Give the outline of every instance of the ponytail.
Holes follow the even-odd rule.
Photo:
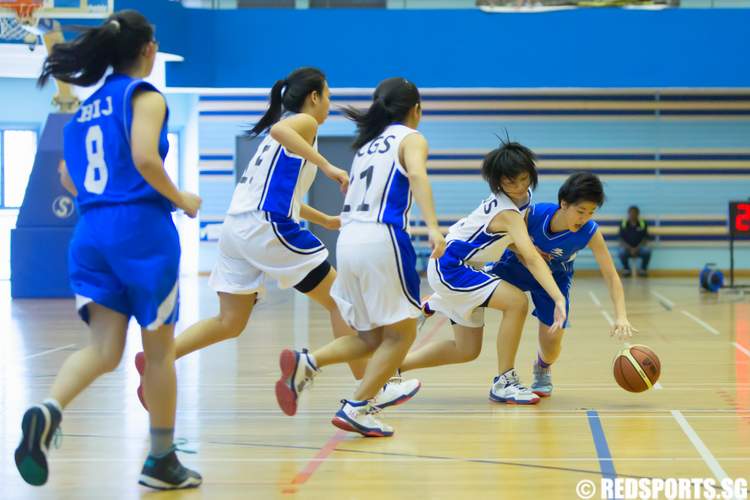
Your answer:
[[[269,106],[262,118],[245,133],[251,137],[258,136],[280,120],[285,111],[300,112],[308,95],[312,92],[317,91],[322,95],[325,85],[326,77],[318,68],[304,67],[296,70],[289,74],[286,79],[277,81],[271,89]]]
[[[386,107],[384,101],[380,99],[376,99],[367,111],[362,111],[350,106],[344,107],[342,110],[346,117],[355,122],[358,133],[352,145],[353,149],[357,150],[375,138],[393,122],[393,117]]]
[[[51,76],[66,83],[82,86],[91,86],[100,80],[111,65],[116,70],[122,70],[135,63],[144,46],[153,39],[153,27],[143,15],[133,10],[125,10],[114,14],[98,27],[71,27],[82,34],[71,42],[56,44],[45,60],[42,71],[37,81],[39,87],[44,86]]]
[[[246,134],[250,136],[255,136],[259,135],[264,131],[280,120],[283,112],[282,105],[282,93],[283,89],[287,84],[287,80],[278,80],[273,86],[271,90],[269,107],[263,116]]]
[[[374,139],[386,129],[390,124],[404,121],[413,107],[422,101],[417,87],[411,82],[403,78],[390,78],[381,82],[376,89],[373,97],[373,101],[367,112],[349,106],[342,109],[346,117],[355,122],[358,133],[353,143],[352,147],[356,150]]]

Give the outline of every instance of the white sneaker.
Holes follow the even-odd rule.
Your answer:
[[[384,409],[391,406],[398,406],[410,400],[421,388],[421,382],[417,379],[409,379],[405,380],[400,376],[395,376],[389,380],[372,400],[372,405],[380,410]]]
[[[285,348],[280,355],[280,362],[281,376],[276,385],[275,390],[278,403],[284,413],[291,416],[296,414],[298,401],[300,394],[303,390],[311,385],[314,378],[319,372],[306,349],[299,351],[293,351]]]
[[[541,399],[528,388],[521,384],[519,379],[514,369],[511,369],[503,374],[495,377],[489,395],[490,400],[497,402],[512,404],[537,404]]]
[[[335,426],[346,431],[359,433],[366,437],[388,437],[393,435],[394,431],[392,427],[379,421],[372,415],[379,411],[368,401],[356,401],[342,400],[342,407],[334,416],[331,422]]]

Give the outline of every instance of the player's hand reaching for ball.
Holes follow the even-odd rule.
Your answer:
[[[188,217],[195,218],[201,206],[202,202],[201,197],[196,194],[185,191],[180,191],[180,199],[179,203],[177,207],[183,210]]]
[[[615,320],[615,321],[611,329],[610,335],[620,340],[625,340],[632,337],[634,333],[638,333],[638,330],[633,327],[626,318],[619,318]]]

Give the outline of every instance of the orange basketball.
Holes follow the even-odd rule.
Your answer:
[[[648,347],[641,345],[632,345],[626,347],[616,356],[613,369],[615,379],[622,388],[628,391],[637,393],[645,391],[649,389],[658,381],[660,374],[660,361],[657,355]]]

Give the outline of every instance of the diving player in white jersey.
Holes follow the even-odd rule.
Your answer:
[[[482,165],[482,174],[493,194],[486,199],[471,214],[452,226],[448,234],[445,255],[428,264],[428,279],[435,292],[423,306],[427,314],[436,311],[444,313],[452,322],[455,340],[433,342],[407,355],[401,367],[402,372],[411,369],[466,362],[475,359],[481,351],[484,323],[484,307],[502,310],[503,316],[497,340],[498,375],[494,378],[490,392],[490,399],[497,402],[517,404],[536,404],[540,398],[521,383],[514,369],[515,358],[528,309],[528,301],[524,293],[514,286],[477,268],[487,261],[497,259],[511,242],[526,260],[529,270],[554,300],[554,321],[550,328],[553,332],[561,327],[566,318],[565,299],[553,278],[548,266],[536,250],[529,237],[523,216],[531,202],[531,189],[536,187],[538,178],[533,151],[517,143],[509,142],[487,154]]]
[[[375,91],[372,104],[366,112],[350,108],[344,111],[357,124],[358,135],[353,144],[357,151],[350,173],[350,184],[342,212],[342,227],[337,246],[337,261],[339,272],[331,292],[345,321],[360,335],[340,338],[314,352],[285,350],[281,354],[281,377],[276,386],[277,401],[287,415],[295,415],[299,396],[322,367],[371,356],[362,382],[352,399],[342,401],[342,406],[331,422],[339,428],[371,437],[392,436],[393,428],[373,417],[373,413],[387,406],[372,400],[400,365],[416,335],[416,318],[420,316],[419,277],[415,269],[416,257],[407,230],[412,197],[416,199],[428,228],[434,259],[443,255],[445,241],[438,227],[430,184],[426,174],[427,142],[416,129],[421,117],[421,100],[417,86],[402,78],[389,78],[380,83]]]

